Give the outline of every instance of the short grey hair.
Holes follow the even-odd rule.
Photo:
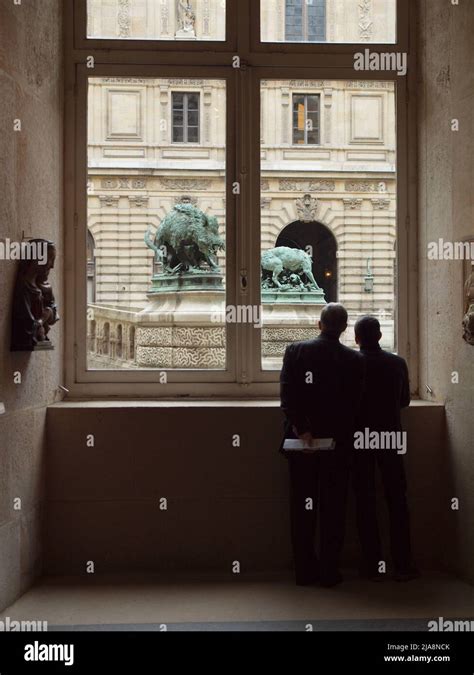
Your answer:
[[[348,316],[347,311],[343,305],[339,303],[328,303],[323,309],[321,313],[320,320],[322,329],[326,332],[334,334],[339,336],[347,328]]]

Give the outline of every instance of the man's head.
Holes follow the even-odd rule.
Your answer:
[[[330,303],[325,306],[321,313],[319,325],[322,334],[333,336],[338,338],[347,329],[348,314],[343,305],[339,303]]]
[[[357,344],[363,348],[369,348],[377,346],[382,336],[379,320],[372,316],[364,316],[357,321],[355,325],[355,339]]]

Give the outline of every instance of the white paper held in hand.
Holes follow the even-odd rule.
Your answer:
[[[284,450],[293,451],[314,450],[312,451],[323,450],[333,450],[335,447],[335,442],[333,438],[324,438],[320,439],[314,438],[307,442],[297,439],[285,439],[283,446]]]

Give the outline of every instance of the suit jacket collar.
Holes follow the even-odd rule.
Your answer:
[[[334,343],[339,343],[339,337],[337,336],[325,333],[320,333],[320,334],[317,339],[328,341]]]
[[[361,347],[360,350],[363,353],[375,353],[383,351],[378,343],[376,346],[370,347]]]

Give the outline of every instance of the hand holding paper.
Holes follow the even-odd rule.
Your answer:
[[[307,439],[301,436],[299,439],[285,439],[283,447],[284,450],[291,451],[315,452],[321,450],[333,450],[335,447],[334,439],[330,438],[320,439],[316,439],[311,437]]]

